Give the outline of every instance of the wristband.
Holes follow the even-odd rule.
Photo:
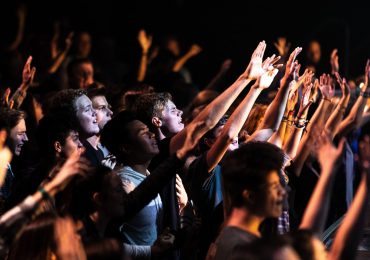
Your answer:
[[[51,200],[51,198],[48,192],[45,191],[43,187],[39,187],[38,190],[42,195],[42,198],[45,200]]]

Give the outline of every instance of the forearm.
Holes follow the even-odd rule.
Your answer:
[[[216,76],[211,80],[205,88],[205,89],[210,90],[214,90],[218,89],[218,87],[220,83],[224,77],[227,71],[228,70],[223,70],[219,72],[218,72]]]
[[[261,125],[260,129],[272,129],[274,132],[278,129],[283,116],[283,114],[285,110],[288,98],[289,90],[289,86],[288,81],[283,78],[281,81],[281,86],[276,96],[271,104],[268,108],[265,114],[263,122]]]
[[[147,67],[148,63],[148,60],[147,53],[143,52],[142,54],[140,63],[139,68],[137,79],[138,82],[143,82],[145,78],[146,74]]]
[[[305,211],[303,218],[299,227],[299,229],[306,229],[310,230],[317,235],[320,236],[323,231],[325,224],[329,208],[329,204],[331,196],[331,191],[333,186],[334,178],[334,174],[332,173],[333,167],[327,167],[322,170],[321,175],[317,184],[312,194],[308,204]]]
[[[173,72],[179,72],[184,65],[192,56],[188,55],[190,54],[185,54],[185,55],[178,59],[174,65],[172,69]]]
[[[28,86],[26,84],[22,83],[20,87],[16,90],[10,99],[10,101],[14,101],[13,108],[18,109],[22,104],[27,94],[27,92]]]
[[[296,156],[299,144],[301,140],[304,128],[305,127],[300,127],[300,128],[293,126],[292,125],[293,130],[291,134],[289,136],[286,142],[284,143],[283,148],[283,149],[287,155],[288,154],[290,158],[294,158]]]
[[[343,136],[344,136],[349,132],[355,128],[359,123],[362,116],[363,111],[366,104],[367,99],[360,95],[357,99],[351,110],[349,114],[340,124],[338,128],[338,135]]]
[[[335,109],[331,114],[325,125],[325,129],[326,129],[328,133],[330,133],[332,139],[335,136],[338,129],[340,123],[343,117],[343,115],[345,111],[349,101],[349,96],[347,97],[342,97],[340,101]]]
[[[176,155],[172,155],[172,156],[158,166],[144,181],[125,197],[124,202],[124,213],[123,220],[128,220],[131,218],[146,205],[157,196],[158,193],[168,184],[171,179],[175,177],[176,173],[183,165],[184,161],[179,159]]]
[[[203,129],[199,129],[199,135],[202,136],[216,125],[221,118],[227,111],[231,105],[247,85],[251,81],[241,76],[226,90],[215,99],[208,105],[200,113],[190,124],[202,123]],[[180,132],[174,136],[171,140],[170,148],[170,152],[173,153],[179,149],[183,144],[185,140],[187,132],[189,125]]]
[[[222,131],[221,135],[220,135],[207,153],[207,163],[210,171],[217,165],[224,155],[232,141],[237,137],[253,106],[256,100],[260,94],[262,90],[258,86],[254,85],[244,99],[238,106],[229,118]]]
[[[333,244],[330,251],[328,259],[354,259],[356,253],[357,247],[361,238],[362,232],[361,232],[364,224],[367,211],[368,197],[367,180],[366,173],[362,173],[362,178],[354,199],[339,229],[336,234]]]

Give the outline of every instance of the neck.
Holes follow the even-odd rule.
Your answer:
[[[92,146],[94,149],[98,150],[98,145],[100,141],[100,137],[96,135],[94,135],[86,139]]]
[[[160,141],[166,138],[165,134],[164,134],[160,128],[156,128],[155,133],[156,138],[159,142]]]
[[[145,163],[134,163],[128,164],[131,168],[137,172],[138,172],[146,176],[147,174],[147,170],[150,163],[150,161],[149,161]]]
[[[260,224],[264,221],[264,217],[258,216],[253,214],[243,207],[241,208],[237,208],[233,207],[230,216],[227,222],[226,226],[234,226],[253,234],[259,237],[261,236],[259,229]]]
[[[107,217],[104,213],[97,211],[91,214],[90,215],[90,219],[93,221],[98,232],[101,237],[104,237],[105,232],[109,221],[109,217]]]

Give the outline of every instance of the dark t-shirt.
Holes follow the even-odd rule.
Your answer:
[[[228,226],[223,229],[218,237],[214,243],[210,247],[207,255],[207,259],[222,260],[228,259],[232,257],[234,253],[239,249],[237,248],[242,248],[259,238],[253,234],[241,229],[236,227]]]

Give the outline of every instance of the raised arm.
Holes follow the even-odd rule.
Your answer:
[[[225,76],[225,75],[229,70],[231,66],[232,62],[232,60],[231,59],[227,59],[222,63],[221,67],[219,71],[205,88],[205,90],[217,90],[220,83]]]
[[[328,76],[324,75],[320,77],[320,84],[316,79],[314,85],[315,89],[318,85],[322,94],[322,98],[320,103],[306,128],[306,133],[303,137],[299,145],[296,157],[293,160],[293,168],[296,175],[299,176],[304,163],[308,156],[310,152],[308,148],[309,144],[313,142],[313,136],[314,132],[321,133],[324,127],[327,112],[331,105],[331,99],[334,93],[333,92],[328,84]]]
[[[48,72],[50,74],[52,74],[56,72],[62,64],[66,57],[71,47],[74,33],[72,32],[70,32],[67,36],[65,40],[65,46],[63,50],[59,51],[58,52],[53,60],[53,62],[51,66],[49,67]]]
[[[268,57],[263,64],[262,60],[266,45],[264,41],[261,41],[253,53],[249,65],[242,75],[227,89],[209,104],[195,117],[193,121],[171,139],[170,152],[173,153],[183,144],[189,126],[192,124],[202,123],[205,127],[198,133],[203,135],[215,126],[220,119],[226,112],[234,101],[248,84],[251,80],[255,80],[268,70],[268,66],[273,66],[278,59],[276,58],[272,59]]]
[[[348,84],[347,83],[345,78],[342,79],[339,74],[336,71],[335,75],[337,79],[337,81],[341,88],[342,94],[342,96],[335,109],[331,114],[328,120],[325,125],[325,129],[331,134],[331,138],[333,139],[337,132],[340,123],[342,119],[350,98],[350,89]]]
[[[238,135],[252,108],[257,98],[263,89],[268,88],[271,84],[279,69],[273,69],[263,74],[256,82],[251,88],[249,92],[242,102],[238,106],[232,114],[223,128],[221,134],[217,138],[215,142],[207,153],[206,157],[208,168],[208,172],[212,171],[222,159],[229,146],[235,139]]]
[[[142,30],[139,31],[138,38],[139,43],[142,51],[141,53],[141,57],[139,69],[137,79],[138,82],[143,82],[145,78],[148,64],[148,53],[150,48],[152,44],[152,36],[148,36],[146,33],[146,31],[142,29]]]
[[[290,158],[295,158],[298,148],[304,129],[307,124],[307,114],[309,108],[313,102],[311,98],[311,90],[314,84],[310,83],[313,77],[309,77],[304,85],[304,90],[299,109],[298,113],[293,125],[291,126],[293,129],[292,133],[289,136],[284,144],[283,149]]]
[[[202,50],[202,49],[199,45],[195,44],[193,44],[185,55],[184,55],[177,60],[172,69],[173,72],[179,72],[186,62],[193,57],[199,54]]]
[[[14,93],[11,98],[9,102],[13,102],[14,106],[13,107],[17,109],[20,107],[23,102],[25,97],[26,97],[27,91],[31,84],[32,84],[35,74],[36,70],[35,66],[31,68],[32,56],[29,56],[23,69],[22,76],[22,82],[20,86]]]
[[[369,198],[368,194],[368,190],[370,179],[370,136],[365,136],[364,140],[360,144],[360,155],[361,175],[362,175],[360,183],[353,201],[342,223],[337,232],[332,246],[328,256],[328,260],[341,259],[355,259],[357,248],[361,237],[367,211],[367,207]]]
[[[281,121],[284,113],[287,101],[290,88],[290,84],[289,84],[292,79],[294,70],[297,65],[298,64],[294,62],[297,56],[303,48],[297,47],[291,54],[286,65],[285,73],[280,83],[280,87],[278,92],[271,104],[268,108],[266,112],[262,123],[256,131],[252,135],[248,140],[249,141],[253,140],[258,141],[266,141],[270,138],[272,134],[278,130]]]
[[[19,46],[22,41],[24,36],[25,22],[27,13],[27,9],[25,5],[23,4],[19,6],[16,12],[17,20],[18,18],[18,26],[15,39],[14,40],[9,46],[7,49],[9,51],[13,51],[17,50]]]
[[[335,166],[343,151],[344,143],[344,139],[341,140],[338,148],[334,147],[327,132],[325,132],[317,139],[317,152],[318,158],[321,168],[321,172],[319,180],[315,187],[305,211],[304,215],[299,227],[301,229],[306,229],[310,230],[318,236],[320,236],[323,231],[326,221],[328,212],[332,189],[335,177]]]
[[[365,81],[360,93],[360,94],[352,108],[349,114],[339,125],[337,134],[341,136],[344,136],[357,127],[361,120],[362,114],[367,100],[368,94],[367,89],[368,91],[368,86],[370,74],[370,60],[367,60],[366,66],[365,69]]]

